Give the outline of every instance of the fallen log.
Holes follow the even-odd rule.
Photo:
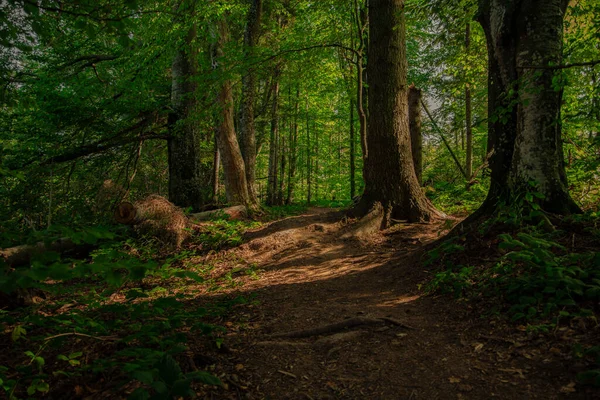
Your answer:
[[[75,243],[69,238],[61,238],[48,244],[41,242],[29,245],[21,245],[0,250],[0,258],[3,259],[4,263],[10,267],[16,267],[29,264],[35,256],[45,252],[52,251],[62,254],[72,252],[78,254],[83,253],[88,254],[95,246],[87,243]]]
[[[197,221],[204,221],[221,216],[225,215],[232,220],[237,220],[242,219],[247,217],[247,210],[245,206],[241,205],[235,206],[213,210],[192,214],[188,217],[192,220]]]

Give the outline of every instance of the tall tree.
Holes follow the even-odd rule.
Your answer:
[[[545,211],[563,214],[580,212],[580,208],[569,195],[563,157],[560,118],[562,90],[555,86],[557,75],[552,66],[562,62],[563,34],[563,22],[568,0],[486,0],[481,2],[477,18],[485,31],[489,58],[488,101],[489,117],[488,153],[493,152],[489,160],[491,171],[491,186],[486,200],[480,211],[492,211],[500,201],[511,202],[516,195],[528,189],[531,182],[537,184],[537,191],[545,197],[539,201]]]
[[[220,118],[218,130],[218,146],[221,157],[224,172],[227,201],[232,204],[241,204],[246,206],[250,212],[256,210],[259,206],[255,198],[251,197],[248,192],[244,163],[236,136],[234,125],[233,97],[231,81],[226,77],[221,83],[218,95],[218,104],[220,108]],[[218,39],[216,43],[215,50],[216,68],[222,71],[224,68],[223,64],[224,58],[224,48],[229,39],[228,25],[224,17],[218,23]]]
[[[256,176],[256,156],[257,152],[255,126],[255,111],[254,111],[256,99],[256,69],[254,65],[255,49],[259,39],[263,4],[262,0],[251,0],[250,6],[247,17],[246,28],[244,36],[244,53],[245,59],[249,66],[242,77],[242,96],[240,130],[241,149],[244,162],[249,195],[256,200],[255,186]]]
[[[371,226],[382,228],[389,226],[393,218],[414,222],[421,221],[429,221],[443,216],[424,195],[418,183],[413,164],[408,119],[407,66],[405,35],[404,0],[371,0],[369,4],[369,37],[367,74],[369,78],[368,96],[369,114],[367,139],[368,155],[365,161],[365,191],[355,210],[358,214],[369,214],[367,220]]]
[[[414,167],[417,179],[420,185],[422,185],[422,180],[423,162],[422,151],[423,143],[421,127],[421,90],[412,85],[409,87],[408,102],[409,127],[411,142],[411,148]]]
[[[203,166],[201,154],[202,140],[199,125],[194,119],[198,112],[197,89],[198,65],[198,47],[196,41],[196,26],[190,20],[194,13],[195,1],[183,1],[176,13],[176,18],[180,20],[191,24],[185,33],[175,53],[171,69],[172,79],[172,88],[171,95],[172,111],[169,117],[169,124],[170,136],[168,140],[169,190],[169,199],[175,204],[181,207],[190,207],[198,209],[209,200],[210,191],[206,189],[210,181],[210,170]]]

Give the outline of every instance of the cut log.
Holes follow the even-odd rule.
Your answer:
[[[153,236],[166,243],[172,244],[178,247],[189,237],[189,230],[190,224],[188,220],[181,209],[163,197],[158,195],[151,195],[134,203],[127,202],[123,202],[118,205],[114,212],[114,219],[119,223],[134,226],[135,231],[141,234],[149,235]]]
[[[192,214],[189,216],[191,220],[198,221],[203,221],[219,217],[225,215],[231,220],[239,220],[247,217],[247,210],[245,206],[241,205],[235,206]]]
[[[30,245],[22,245],[0,250],[0,258],[10,267],[16,267],[26,265],[30,263],[34,256],[49,251],[53,251],[63,254],[68,252],[81,253],[87,253],[96,246],[85,243],[74,243],[70,238],[61,238],[49,244],[42,242]]]

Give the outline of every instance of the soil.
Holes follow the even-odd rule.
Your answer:
[[[244,283],[227,294],[252,299],[250,303],[235,308],[225,324],[228,328],[223,347],[216,353],[218,367],[213,371],[225,382],[225,387],[205,392],[206,398],[221,399],[518,399],[599,398],[593,389],[576,385],[577,364],[570,356],[570,348],[562,341],[560,328],[551,338],[530,333],[502,318],[483,317],[477,305],[445,296],[426,296],[420,288],[434,274],[422,264],[426,252],[447,230],[447,224],[401,224],[388,231],[362,239],[350,236],[353,224],[331,210],[313,208],[303,215],[283,219],[247,233],[247,243],[229,251],[231,258],[259,270],[257,277],[248,276],[238,277]],[[197,301],[209,301],[212,295],[204,292]],[[332,325],[353,319],[347,328]],[[329,326],[326,333],[316,333],[315,328]],[[286,335],[300,330],[305,335]]]

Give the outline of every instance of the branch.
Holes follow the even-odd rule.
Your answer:
[[[553,70],[559,70],[577,67],[590,66],[594,66],[600,64],[600,59],[586,62],[582,62],[567,64],[552,66],[519,66],[516,68],[523,69],[530,69]]]
[[[101,143],[96,143],[83,146],[71,151],[45,160],[40,163],[41,166],[70,161],[93,154],[98,154],[123,145],[140,141],[161,139],[159,140],[165,140],[169,138],[169,136],[150,133],[151,134],[142,135],[134,137],[126,138],[110,143],[105,144]]]
[[[442,131],[439,127],[429,111],[422,99],[421,104],[426,112],[434,127],[438,132],[443,142],[450,153],[458,168],[465,179],[467,180],[471,179],[467,175],[463,168],[450,146]]]
[[[96,63],[104,61],[109,61],[117,59],[120,56],[111,55],[94,54],[79,57],[78,58],[67,63],[60,68],[63,69],[78,63],[82,61],[88,61],[88,63],[81,67],[84,68],[87,66],[92,66]]]

